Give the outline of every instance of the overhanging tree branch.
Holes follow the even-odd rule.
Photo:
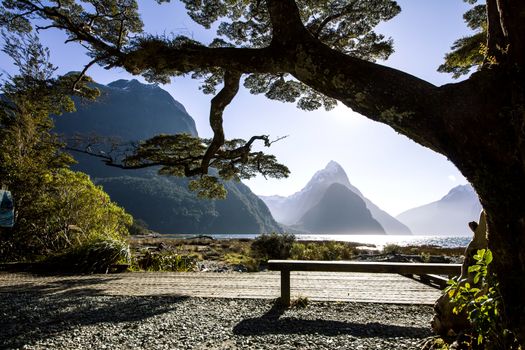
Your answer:
[[[213,138],[204,155],[201,164],[201,173],[207,173],[211,159],[224,144],[225,138],[223,127],[223,116],[224,110],[231,102],[237,93],[239,88],[239,83],[241,75],[239,72],[226,71],[224,75],[224,87],[211,101],[210,116],[209,118],[211,127],[214,134]]]
[[[186,38],[178,37],[171,41],[157,38],[141,38],[121,48],[106,42],[81,26],[55,7],[36,7],[41,15],[52,20],[62,28],[73,34],[75,40],[89,43],[94,49],[94,57],[111,66],[121,66],[133,74],[142,74],[153,80],[166,81],[169,77],[194,71],[220,68],[226,71],[234,71],[242,73],[268,73],[272,74],[291,73],[295,78],[325,95],[338,100],[354,110],[374,120],[388,124],[396,130],[437,151],[441,151],[440,140],[432,136],[437,123],[442,116],[428,114],[440,101],[435,98],[440,89],[422,80],[402,72],[350,56],[330,48],[317,39],[304,27],[295,0],[268,0],[266,4],[272,25],[272,42],[268,47],[259,49],[224,47],[207,47]],[[21,0],[27,4],[33,4],[28,0]]]

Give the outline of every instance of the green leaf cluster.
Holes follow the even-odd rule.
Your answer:
[[[455,41],[452,47],[452,51],[445,55],[445,62],[437,68],[439,72],[452,73],[453,78],[458,78],[471,72],[473,68],[480,67],[487,57],[486,47],[487,33],[487,25],[486,4],[477,4],[465,13],[463,17],[469,28],[473,30],[474,34],[463,37]],[[478,0],[463,0],[471,4],[476,4]]]
[[[201,175],[192,177],[188,188],[196,193],[201,198],[225,199],[226,193],[222,181],[248,179],[258,174],[275,178],[288,177],[289,169],[284,165],[279,163],[275,156],[259,152],[251,152],[252,143],[241,139],[226,140],[224,144],[214,155],[209,164],[214,170],[212,175],[203,174],[199,171],[202,160],[211,141],[210,139],[204,139],[184,133],[182,134],[168,135],[162,134],[141,142],[131,155],[127,156],[123,161],[125,167],[132,168],[138,168],[159,165],[158,173],[162,175],[183,177],[184,176],[193,176],[193,172]],[[266,146],[271,145],[265,135],[263,138]]]
[[[472,330],[468,337],[469,340],[464,343],[469,349],[473,348],[494,349],[517,349],[517,344],[514,337],[510,331],[504,328],[501,312],[502,305],[502,301],[498,283],[493,275],[489,272],[489,266],[493,259],[492,252],[488,249],[480,249],[473,257],[475,263],[468,268],[469,274],[473,274],[472,284],[467,281],[467,279],[461,280],[456,278],[449,281],[449,285],[445,290],[454,306],[453,312],[457,314],[465,312],[472,325]]]
[[[310,33],[331,47],[354,56],[370,60],[379,59],[384,59],[392,53],[392,41],[372,31],[380,22],[390,20],[402,10],[394,0],[296,0],[303,22]],[[272,37],[272,31],[269,14],[264,3],[245,0],[208,0],[202,1],[182,0],[190,17],[197,23],[208,29],[216,23],[218,39],[230,45],[254,48],[266,47],[270,44]]]
[[[148,250],[144,255],[137,259],[136,263],[138,269],[149,271],[166,271],[185,272],[192,271],[196,268],[197,258],[195,255],[181,254],[171,251],[157,252],[152,252]]]
[[[141,32],[143,27],[138,10],[138,6],[136,0],[90,0],[76,1],[72,0],[34,1],[3,0],[0,9],[0,26],[6,27],[10,32],[30,33],[34,28],[38,30],[53,28],[64,30],[68,37],[66,42],[75,41],[81,42],[84,40],[98,43],[90,47],[89,55],[98,61],[109,64],[113,63],[107,53],[115,53],[124,48],[131,40],[133,34]],[[45,18],[45,22],[36,20]]]

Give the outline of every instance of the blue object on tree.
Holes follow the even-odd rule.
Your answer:
[[[4,190],[0,190],[0,227],[14,227],[14,203],[13,198],[10,191]]]

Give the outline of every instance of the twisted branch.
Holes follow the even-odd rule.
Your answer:
[[[211,100],[210,117],[210,125],[214,133],[212,141],[205,153],[201,163],[201,173],[207,173],[211,158],[216,154],[220,147],[224,145],[225,137],[223,127],[223,116],[224,110],[231,102],[239,90],[239,83],[241,75],[239,72],[235,72],[227,71],[224,76],[224,86],[218,94]]]

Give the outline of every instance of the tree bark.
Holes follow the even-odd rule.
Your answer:
[[[513,331],[518,338],[521,345],[525,348],[525,165],[524,156],[525,128],[523,127],[525,119],[525,89],[519,76],[515,76],[515,80],[508,82],[512,90],[505,93],[509,101],[505,106],[501,106],[501,110],[498,116],[503,121],[499,123],[507,127],[506,135],[494,140],[492,144],[492,152],[496,154],[501,153],[499,164],[492,164],[486,168],[484,180],[475,178],[473,182],[480,196],[481,202],[487,214],[488,234],[488,244],[494,255],[494,260],[491,267],[492,271],[496,274],[503,300],[503,313],[507,328]]]
[[[520,343],[525,347],[525,150],[523,146],[525,141],[525,85],[522,73],[516,73],[514,66],[500,65],[473,75],[463,87],[451,86],[449,91],[443,91],[449,102],[444,112],[456,118],[449,118],[448,133],[449,140],[444,152],[473,185],[477,192],[487,216],[487,228],[488,246],[494,254],[494,260],[490,267],[495,274],[500,286],[502,297],[505,326],[517,336]]]
[[[511,64],[518,65],[522,67],[525,62],[525,2],[520,0],[496,0],[499,15],[501,30],[505,39],[504,44],[500,47],[508,57],[508,62]]]
[[[511,212],[502,211],[509,205],[505,204],[501,205],[500,209],[488,215],[488,231],[489,247],[493,252],[495,257],[492,265],[492,269],[496,274],[500,290],[503,300],[503,317],[506,322],[505,327],[513,331],[522,346],[525,347],[525,251],[525,208],[523,202],[514,204],[518,207]],[[506,196],[502,195],[500,200],[506,201]]]
[[[467,317],[465,310],[457,315],[453,311],[454,306],[448,294],[443,294],[434,305],[435,314],[431,323],[432,328],[436,334],[443,336],[453,336],[470,327],[470,323]],[[476,228],[472,228],[474,235],[472,240],[467,247],[464,254],[465,258],[463,263],[459,280],[461,284],[467,282],[474,286],[474,274],[468,272],[468,268],[476,263],[473,257],[478,250],[488,248],[487,236],[486,215],[482,210],[479,220],[476,224]]]

